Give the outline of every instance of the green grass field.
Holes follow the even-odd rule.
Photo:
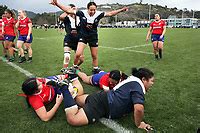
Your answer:
[[[145,121],[153,126],[158,132],[191,133],[195,133],[200,125],[200,72],[200,35],[200,29],[167,29],[165,40],[164,53],[163,59],[155,62],[152,52],[152,46],[148,45],[144,46],[147,29],[99,29],[99,65],[103,70],[108,71],[114,69],[119,69],[130,75],[131,67],[146,67],[151,69],[155,74],[155,81],[154,85],[146,95],[145,112]],[[22,93],[21,89],[21,85],[26,76],[8,65],[0,59],[0,73],[1,77],[0,84],[0,128],[1,132],[114,132],[109,128],[108,128],[99,122],[95,124],[81,127],[73,127],[67,124],[62,104],[61,106],[53,119],[48,122],[41,122],[32,109],[27,107],[24,97],[17,96],[18,93]],[[47,76],[59,74],[62,67],[63,57],[63,35],[53,29],[46,32],[43,30],[34,30],[33,33],[34,39],[32,47],[33,47],[33,62],[29,63],[19,64],[15,61],[16,64],[34,74],[38,76]],[[143,132],[142,130],[138,130],[135,126],[132,119],[132,114],[115,121],[122,126],[133,131]],[[81,69],[88,74],[91,74],[92,67],[89,48],[86,48],[85,53],[85,61]],[[99,89],[82,83],[86,93],[91,93],[96,91]],[[72,65],[73,55],[72,57],[71,63]],[[2,52],[2,46],[0,49]]]

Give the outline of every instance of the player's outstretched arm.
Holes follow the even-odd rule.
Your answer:
[[[61,103],[63,99],[63,96],[61,95],[57,95],[56,99],[56,103],[55,104],[51,110],[47,112],[46,108],[45,107],[45,106],[42,107],[34,111],[36,112],[36,113],[42,121],[49,121],[55,114]]]
[[[72,8],[69,7],[71,6],[65,6],[59,3],[58,0],[51,0],[50,4],[51,4],[58,7],[59,8],[65,12],[69,14],[76,14],[76,10],[75,12]]]
[[[141,104],[135,104],[134,107],[134,116],[133,114],[134,118],[135,124],[138,128],[143,129],[145,129],[147,131],[152,127],[150,125],[145,123],[146,122],[141,121],[143,120],[144,112],[144,106]]]
[[[116,10],[115,10],[108,12],[105,13],[105,17],[108,17],[116,15],[121,12],[128,11],[128,7],[123,7],[123,8]]]
[[[65,18],[68,14],[65,12],[63,13],[59,16],[59,19],[62,21],[64,21]]]

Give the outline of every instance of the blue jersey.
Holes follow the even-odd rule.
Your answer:
[[[133,112],[133,108],[134,104],[144,104],[145,98],[144,99],[145,90],[144,86],[142,82],[139,78],[132,76],[130,76],[125,80],[121,82],[112,89],[114,90],[110,90],[108,93],[108,100],[110,112],[110,118],[115,119],[115,118],[119,118],[126,114]]]
[[[96,36],[97,32],[97,29],[100,19],[104,17],[105,13],[100,11],[96,11],[96,13],[92,16],[89,15],[87,10],[82,10],[84,11],[78,11],[77,10],[76,15],[80,17],[80,33],[84,36],[94,35],[95,34]]]

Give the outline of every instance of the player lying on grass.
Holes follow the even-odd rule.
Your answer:
[[[75,73],[81,78],[83,82],[94,86],[98,86],[99,87],[105,91],[107,91],[114,88],[118,83],[122,81],[128,77],[126,74],[121,72],[122,71],[117,70],[113,70],[109,72],[100,71],[99,73],[95,74],[89,76],[77,69],[73,69],[72,67],[71,72],[72,70],[74,74]]]
[[[68,87],[69,86],[70,95],[77,100],[77,104],[78,102],[79,104],[78,97],[84,93],[83,90],[83,88],[79,81],[77,77],[69,76],[66,74],[67,75],[62,75],[52,76],[45,78],[30,78],[24,81],[24,82],[22,85],[22,89],[26,96],[27,101],[30,106],[34,109],[39,118],[43,121],[48,121],[53,117],[61,103],[63,99],[63,97],[61,91],[65,88],[65,84],[70,84],[66,86]],[[48,112],[46,109],[45,105],[52,102],[55,98],[56,100],[56,102],[52,109],[51,108]],[[71,79],[72,83],[66,83],[65,79]]]
[[[130,76],[125,80],[121,82],[112,89],[113,90],[107,91],[101,91],[88,95],[84,95],[80,96],[82,100],[82,102],[85,101],[85,102],[82,106],[82,108],[78,108],[78,107],[75,101],[72,97],[68,89],[65,90],[63,94],[64,100],[64,104],[65,108],[66,118],[69,124],[75,126],[80,126],[89,124],[93,123],[97,121],[102,117],[114,119],[119,118],[125,115],[132,112],[133,114],[134,121],[136,126],[139,128],[147,130],[151,128],[152,127],[144,122],[143,123],[144,109],[144,103],[145,99],[144,96],[146,92],[150,89],[154,82],[154,76],[153,72],[148,69],[144,68],[140,68],[140,69],[133,68],[132,71],[132,75]]]

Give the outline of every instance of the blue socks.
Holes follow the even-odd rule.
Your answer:
[[[59,90],[62,92],[64,100],[64,107],[67,108],[71,107],[75,105],[76,105],[76,103],[74,99],[73,99],[71,94],[68,89],[68,86],[67,85],[63,85],[61,89]]]

